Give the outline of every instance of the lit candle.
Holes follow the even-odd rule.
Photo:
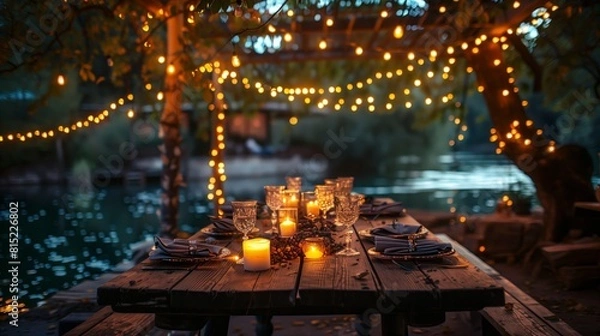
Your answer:
[[[284,207],[289,207],[291,208],[298,207],[298,199],[294,193],[287,198],[284,198],[283,204],[284,202]]]
[[[312,259],[321,258],[323,255],[323,251],[319,250],[317,246],[311,245],[310,245],[304,253],[305,254],[305,258]]]
[[[309,217],[318,217],[320,213],[320,210],[317,201],[308,201],[306,204],[306,212]]]
[[[296,231],[296,223],[287,217],[280,225],[280,232],[282,237],[290,237],[294,235]]]
[[[266,270],[270,269],[270,242],[268,239],[260,238],[254,238],[254,239],[243,240],[243,246],[244,268],[247,271],[259,271]]]
[[[325,249],[324,245],[323,238],[317,237],[311,237],[303,240],[301,244],[303,253],[305,258],[310,259],[315,259],[323,257]]]

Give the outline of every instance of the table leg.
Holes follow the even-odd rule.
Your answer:
[[[381,327],[382,331],[382,335],[389,336],[408,336],[408,326],[407,319],[405,314],[399,313],[394,313],[392,314],[382,314],[381,316],[382,322]]]
[[[204,329],[204,336],[219,336],[228,334],[229,316],[215,316],[210,318],[206,325]]]
[[[255,328],[255,332],[257,336],[271,336],[273,333],[272,315],[257,315],[256,318],[257,323]]]

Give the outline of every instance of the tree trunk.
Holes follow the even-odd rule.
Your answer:
[[[160,235],[166,237],[175,237],[178,232],[179,186],[183,184],[183,179],[181,173],[181,144],[182,140],[180,127],[181,119],[182,85],[178,78],[182,72],[181,58],[183,51],[180,35],[183,27],[183,16],[180,10],[176,17],[167,20],[167,71],[165,75],[164,100],[164,105],[160,121],[160,133],[163,143],[160,147],[162,163]],[[171,65],[174,66],[174,72],[168,70]]]
[[[536,188],[538,198],[544,210],[544,223],[545,227],[543,239],[558,242],[566,236],[573,223],[573,206],[575,201],[590,201],[594,199],[591,177],[593,172],[593,161],[585,149],[575,145],[557,146],[542,134],[554,130],[548,125],[534,125],[528,120],[518,92],[513,84],[508,68],[503,59],[501,45],[488,40],[477,47],[479,52],[473,53],[473,49],[467,50],[465,57],[477,75],[478,84],[484,88],[483,94],[486,101],[489,113],[496,132],[492,137],[497,136],[495,140],[499,149],[527,175],[531,178]]]

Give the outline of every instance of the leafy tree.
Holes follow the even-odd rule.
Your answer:
[[[378,71],[393,74],[382,86],[371,85],[331,92],[317,92],[310,101],[333,107],[335,99],[354,102],[358,109],[371,108],[356,101],[356,95],[382,103],[373,109],[386,110],[385,100],[393,96],[400,101],[394,110],[419,110],[414,115],[415,124],[426,124],[436,120],[452,120],[459,125],[465,117],[464,93],[481,85],[494,129],[498,151],[505,154],[530,176],[536,185],[538,196],[546,211],[547,239],[560,240],[568,227],[569,211],[574,201],[593,199],[589,167],[584,151],[571,147],[558,147],[556,140],[543,137],[530,122],[516,88],[516,82],[507,71],[509,61],[517,70],[529,68],[532,74],[531,87],[533,91],[547,90],[547,100],[556,101],[566,90],[550,90],[556,86],[590,88],[593,96],[598,96],[597,14],[599,5],[589,1],[569,1],[537,12],[536,23],[530,21],[540,37],[525,43],[516,34],[506,33],[531,15],[534,9],[546,5],[546,1],[514,2],[483,1],[479,2],[397,1],[390,4],[376,1],[285,2],[149,0],[126,1],[114,0],[45,2],[8,0],[3,2],[0,35],[3,41],[1,73],[23,70],[35,73],[51,67],[53,74],[48,81],[48,94],[61,84],[55,79],[61,72],[74,71],[80,75],[76,84],[104,85],[111,92],[134,95],[138,103],[155,105],[157,95],[162,97],[160,123],[162,163],[161,234],[172,236],[177,235],[178,189],[184,181],[180,174],[182,102],[203,98],[207,107],[213,104],[218,73],[212,61],[229,62],[231,51],[241,49],[255,55],[262,52],[265,62],[241,68],[238,73],[256,85],[226,85],[228,104],[254,108],[267,101],[280,100],[304,114],[309,110],[299,100],[303,94],[277,94],[278,83],[284,83],[288,88],[313,86],[326,88],[341,83],[366,83]],[[273,39],[266,39],[271,24],[288,27],[290,19],[282,10],[295,9],[304,20],[313,20],[317,15],[336,15],[389,12],[399,13],[398,22],[416,28],[404,51],[397,51],[389,61],[364,61],[351,51],[326,53],[326,57],[301,49],[297,51],[281,42],[281,51]],[[379,55],[380,50],[365,50],[368,55]],[[421,31],[418,22],[424,22],[428,28]],[[275,90],[276,98],[262,93]],[[474,69],[475,76],[459,69]],[[354,108],[347,103],[342,110]],[[561,84],[546,87],[548,82]],[[468,46],[463,52],[461,41]]]

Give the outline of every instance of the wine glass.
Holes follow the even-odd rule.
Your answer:
[[[332,208],[333,208],[334,204],[334,195],[335,187],[328,185],[315,185],[315,191],[317,198],[318,205],[322,213],[323,220],[325,221],[327,217],[327,211]]]
[[[271,228],[264,233],[275,235],[279,233],[277,228],[278,218],[278,211],[282,206],[283,202],[282,197],[282,192],[285,188],[285,186],[264,186],[265,194],[265,200],[267,205],[271,211]]]
[[[355,195],[347,195],[345,196],[337,196],[335,199],[335,203],[336,223],[342,225],[345,231],[345,248],[342,250],[336,253],[336,255],[343,256],[355,256],[361,253],[351,247],[351,239],[353,232],[351,226],[358,220],[360,211],[360,198]]]
[[[284,179],[286,179],[286,183],[288,191],[289,190],[300,191],[302,186],[302,177],[297,176],[291,177],[293,176],[288,176]]]
[[[338,177],[336,180],[336,188],[335,195],[338,196],[347,195],[351,193],[352,192],[354,179],[353,177]]]
[[[232,201],[233,213],[233,223],[236,229],[243,234],[242,240],[248,240],[248,233],[252,231],[255,226],[257,215],[257,201],[253,200],[248,201]],[[243,264],[243,258],[237,261],[238,264]]]

